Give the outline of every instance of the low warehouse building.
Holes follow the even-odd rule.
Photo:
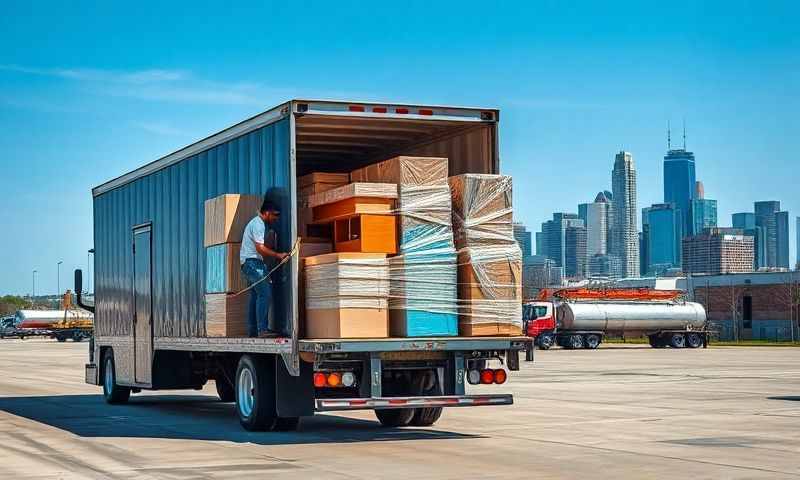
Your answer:
[[[800,339],[800,271],[792,272],[757,272],[717,275],[705,275],[689,276],[687,280],[687,292],[690,299],[705,306],[711,328],[719,331],[719,339],[724,340],[760,340],[783,341]]]

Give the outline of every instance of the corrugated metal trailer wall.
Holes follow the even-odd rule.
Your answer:
[[[269,190],[273,191],[283,210],[279,232],[280,248],[287,252],[291,247],[291,203],[290,127],[288,117],[240,136],[100,195],[94,198],[95,226],[96,327],[98,336],[131,336],[133,321],[132,283],[133,274],[132,229],[137,225],[152,223],[152,261],[153,327],[155,337],[186,337],[205,336],[204,292],[205,258],[203,239],[205,200],[227,193],[262,194]],[[287,280],[275,287],[275,313],[289,322],[293,302],[290,275],[285,275]]]

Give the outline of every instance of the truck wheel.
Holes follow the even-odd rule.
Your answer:
[[[240,358],[236,374],[236,408],[242,427],[249,431],[263,431],[271,429],[276,421],[276,400],[274,372],[273,367],[275,362],[270,362],[267,357],[256,355],[244,355]]]
[[[58,342],[64,342],[68,339],[65,336],[58,334],[54,337],[56,338]]]
[[[549,350],[553,346],[554,342],[553,336],[548,334],[542,334],[537,339],[537,345],[540,349],[545,350]]]
[[[589,334],[584,337],[583,341],[584,345],[584,348],[589,349],[596,349],[600,345],[601,341],[601,337],[596,334]]]
[[[686,337],[681,333],[675,333],[671,335],[669,342],[671,347],[676,348],[684,348],[686,345]]]
[[[691,348],[700,348],[703,344],[703,335],[696,333],[688,333],[686,336],[686,344]]]
[[[109,350],[105,353],[104,366],[104,373],[103,392],[106,402],[110,404],[118,404],[125,403],[129,400],[131,389],[117,384],[113,351]]]
[[[435,371],[423,372],[416,373],[413,381],[414,395],[425,396],[439,396],[443,395],[443,391],[439,382]],[[428,407],[414,409],[412,418],[409,424],[413,426],[431,426],[440,418],[443,412],[443,407]]]
[[[215,380],[216,390],[221,401],[224,402],[234,402],[236,399],[236,394],[233,386],[227,379],[223,377],[224,378],[218,378]]]
[[[375,414],[383,427],[398,427],[407,426],[411,421],[414,415],[414,409],[410,408],[402,408],[398,409],[376,409]],[[406,396],[410,394],[411,388],[408,381],[404,375],[398,375],[383,382],[383,396],[387,397]]]
[[[283,432],[296,431],[299,425],[300,419],[299,417],[278,417],[275,422],[273,429],[274,431]]]
[[[583,348],[583,337],[580,335],[572,335],[568,338],[567,349],[579,349]]]

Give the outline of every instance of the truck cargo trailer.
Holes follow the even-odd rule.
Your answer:
[[[512,404],[512,396],[504,393],[468,395],[464,383],[504,383],[507,370],[518,370],[518,353],[531,345],[528,337],[465,337],[314,340],[301,338],[298,298],[298,257],[291,257],[274,288],[274,315],[290,326],[289,338],[232,338],[211,336],[205,322],[204,202],[223,194],[264,195],[268,190],[284,212],[277,227],[280,251],[290,251],[297,240],[297,177],[313,172],[347,172],[398,155],[448,157],[450,175],[499,172],[498,137],[499,110],[398,104],[292,100],[94,188],[95,335],[85,370],[87,384],[102,385],[107,402],[122,402],[139,389],[196,389],[214,379],[222,401],[235,401],[241,424],[249,430],[294,430],[300,417],[324,411],[373,409],[384,426],[429,425],[436,421],[445,407]]]

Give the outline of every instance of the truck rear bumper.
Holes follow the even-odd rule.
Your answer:
[[[362,410],[408,408],[453,407],[486,406],[509,405],[513,404],[513,396],[509,394],[494,394],[490,395],[439,396],[413,397],[386,397],[370,398],[316,399],[316,412],[333,411]]]

